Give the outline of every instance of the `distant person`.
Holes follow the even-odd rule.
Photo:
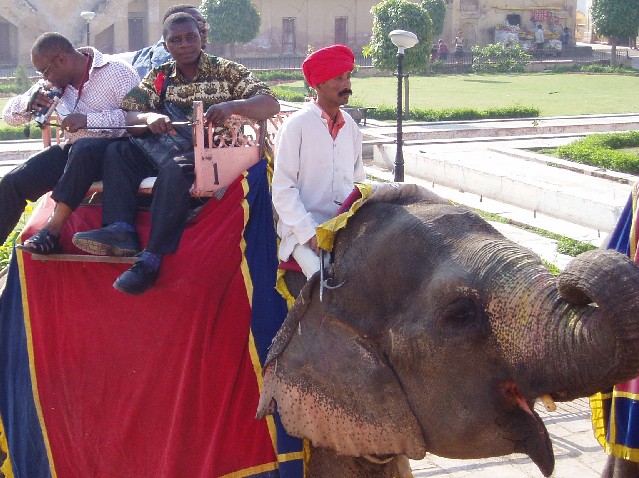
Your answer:
[[[447,46],[443,41],[442,39],[439,39],[438,44],[438,59],[444,61],[448,60],[447,59],[448,53],[449,51]]]
[[[433,44],[431,49],[430,52],[430,62],[433,63],[438,60],[438,46],[434,44]]]
[[[460,31],[455,38],[454,43],[455,50],[454,53],[456,59],[462,58],[463,54],[463,44],[464,40],[463,39],[462,32]]]
[[[535,33],[535,37],[536,51],[538,56],[541,56],[544,46],[545,40],[543,28],[541,24],[537,24],[537,29]]]
[[[570,31],[568,27],[564,27],[560,37],[562,45],[562,49],[568,47],[570,40],[571,36]]]
[[[162,36],[154,45],[146,47],[136,52],[133,58],[132,65],[138,72],[140,78],[144,78],[150,70],[174,59],[164,45],[164,40]],[[203,51],[206,47],[208,28],[208,24],[198,8],[189,4],[180,4],[169,7],[166,11],[163,18],[163,22],[171,15],[177,13],[187,13],[196,19],[200,33]]]

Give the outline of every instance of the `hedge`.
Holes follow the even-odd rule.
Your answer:
[[[639,155],[618,150],[624,148],[639,147],[639,132],[635,132],[596,134],[591,135],[565,146],[558,147],[555,152],[561,158],[580,163],[626,173],[639,174]]]

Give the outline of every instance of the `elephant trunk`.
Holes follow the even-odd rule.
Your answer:
[[[582,254],[572,261],[558,279],[558,288],[560,297],[575,308],[564,317],[564,321],[570,322],[575,319],[572,335],[565,338],[565,350],[574,361],[573,370],[567,370],[567,386],[549,389],[557,399],[566,400],[594,393],[635,377],[639,374],[639,268],[625,256],[614,251],[598,250]],[[563,355],[560,348],[557,360],[561,361]]]
[[[573,260],[556,280],[530,261],[523,260],[521,255],[511,257],[511,266],[518,261],[516,279],[506,286],[503,279],[495,278],[508,293],[504,297],[489,304],[489,314],[498,317],[506,311],[515,324],[508,337],[504,337],[496,323],[496,339],[510,362],[512,374],[523,396],[531,399],[550,393],[554,399],[562,401],[589,395],[639,375],[639,268],[626,257],[614,251],[597,250],[582,254]],[[517,281],[523,271],[527,285]]]

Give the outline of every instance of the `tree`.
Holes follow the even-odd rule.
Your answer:
[[[202,5],[203,14],[210,26],[209,33],[209,39],[213,42],[223,44],[229,44],[231,48],[231,56],[234,56],[234,43],[247,43],[254,39],[258,34],[261,22],[260,13],[251,0],[205,0]]]
[[[437,36],[442,35],[443,31],[446,14],[446,4],[445,0],[422,0],[421,4],[428,13],[432,22],[433,28],[433,36]]]
[[[389,34],[392,30],[399,29],[410,31],[417,35],[419,43],[412,48],[406,50],[403,62],[403,67],[406,72],[424,68],[430,54],[432,35],[432,22],[426,10],[420,5],[404,0],[385,0],[370,9],[373,16],[373,23],[371,41],[364,49],[364,54],[372,57],[373,65],[377,68],[393,72],[397,66],[397,47],[391,42]]]
[[[611,61],[614,66],[616,63],[616,47],[619,39],[626,39],[632,37],[636,37],[639,26],[639,3],[635,0],[593,0],[591,7],[591,17],[596,32],[601,35],[609,38],[612,47],[611,52]]]

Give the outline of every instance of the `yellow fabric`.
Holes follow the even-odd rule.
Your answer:
[[[373,192],[373,187],[369,184],[356,183],[355,186],[360,192],[362,197],[354,202],[352,206],[346,211],[318,226],[316,231],[319,247],[327,251],[332,251],[334,243],[334,239],[336,234],[340,229],[344,228],[349,220]]]
[[[15,250],[18,265],[20,272],[20,284],[22,293],[23,311],[28,353],[31,378],[32,390],[35,405],[49,462],[51,477],[57,478],[57,474],[52,454],[46,423],[44,419],[38,388],[38,381],[35,366],[35,360],[31,329],[30,312],[26,284],[26,275],[24,272],[24,262],[22,250]]]
[[[3,423],[0,417],[0,450],[6,454],[6,458],[5,459],[0,467],[0,473],[2,473],[5,478],[13,478],[14,476],[10,457],[9,455],[8,444]]]

